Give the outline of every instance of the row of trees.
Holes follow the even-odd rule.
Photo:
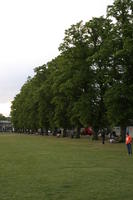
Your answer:
[[[0,114],[0,119],[1,121],[6,120],[10,120],[10,118],[5,116],[1,113]]]
[[[117,125],[121,126],[122,134],[124,139],[124,128],[132,122],[133,116],[133,97],[132,93],[133,89],[133,20],[133,0],[115,0],[113,5],[107,7],[107,13],[106,17],[93,18],[89,21],[85,23],[81,21],[66,30],[64,39],[59,48],[60,54],[54,59],[46,64],[35,69],[35,74],[33,78],[29,77],[27,81],[22,87],[20,93],[16,95],[12,103],[11,112],[11,119],[16,130],[35,130],[39,128],[48,130],[57,127],[61,127],[65,129],[70,128],[77,128],[78,131],[81,128],[90,125],[94,128],[95,132],[100,128]]]

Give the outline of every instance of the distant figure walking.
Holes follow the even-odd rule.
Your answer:
[[[126,144],[129,156],[130,155],[132,155],[132,137],[128,134],[130,133],[126,133]]]
[[[106,143],[105,142],[105,132],[102,128],[101,134],[102,140],[102,144]]]

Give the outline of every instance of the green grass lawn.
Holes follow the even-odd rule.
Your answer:
[[[127,154],[127,150],[124,144],[110,144],[107,142],[103,146],[100,141],[90,141],[86,138],[77,139],[63,138],[58,138],[50,136],[35,136],[25,135],[1,134],[0,137],[0,200],[133,200],[133,157],[129,157]]]

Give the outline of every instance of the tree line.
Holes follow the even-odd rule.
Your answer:
[[[10,117],[8,117],[4,116],[1,112],[0,115],[0,121],[10,120]]]
[[[42,130],[54,129],[61,126],[64,130],[68,129],[77,128],[77,133],[83,127],[92,126],[95,131],[95,135],[97,138],[97,131],[101,128],[106,127],[121,126],[122,136],[124,139],[125,129],[126,126],[133,123],[133,47],[133,0],[115,0],[112,5],[108,5],[106,16],[94,17],[90,20],[84,23],[81,21],[76,24],[70,26],[70,28],[66,30],[63,42],[60,44],[59,49],[60,54],[49,62],[34,69],[34,77],[29,77],[25,84],[23,85],[19,94],[17,94],[12,103],[11,110],[11,116],[12,122],[16,131],[23,131],[36,130],[39,128]]]

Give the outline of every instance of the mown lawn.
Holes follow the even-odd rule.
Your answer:
[[[103,146],[100,141],[90,141],[86,138],[77,139],[63,138],[58,138],[50,136],[39,136],[4,134],[0,134],[0,200],[133,200],[133,157],[129,157],[124,144],[110,144],[106,142]]]

